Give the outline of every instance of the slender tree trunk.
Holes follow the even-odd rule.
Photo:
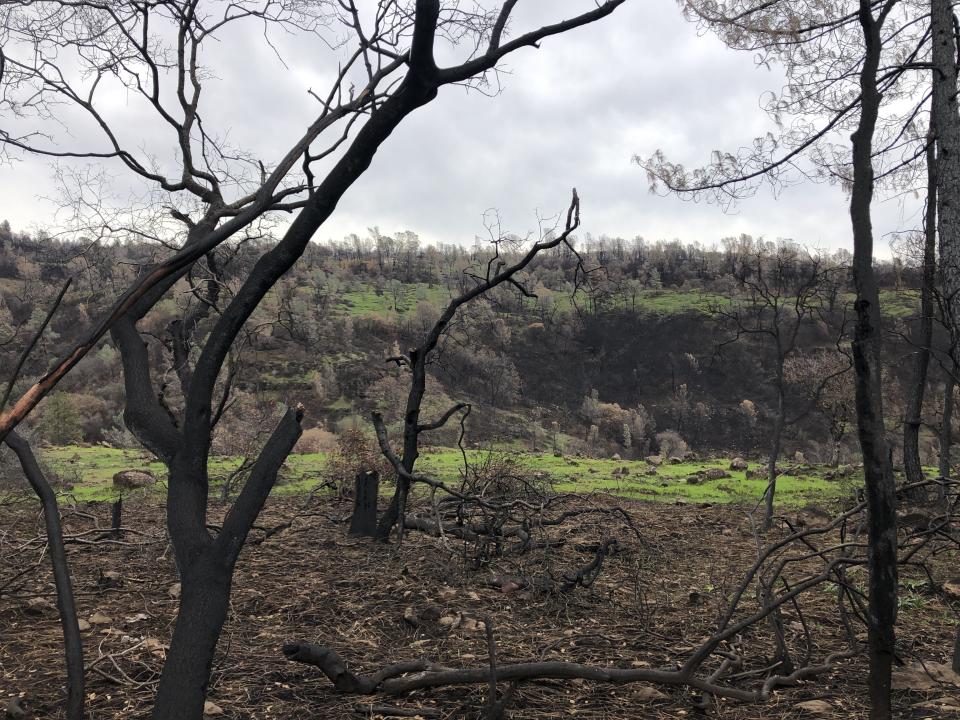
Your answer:
[[[70,720],[84,720],[84,668],[82,643],[57,502],[56,498],[37,461],[28,442],[15,432],[9,432],[5,442],[16,454],[27,479],[42,503],[48,543],[56,590],[57,605],[63,633],[67,672],[67,692],[66,717]]]
[[[953,399],[955,384],[954,374],[955,370],[955,365],[949,373],[945,382],[944,399],[944,405],[939,437],[939,476],[946,479],[951,477],[952,418],[953,410]],[[941,485],[941,501],[946,502],[946,487]]]
[[[426,387],[426,366],[427,352],[422,348],[409,351],[409,359],[412,376],[411,389],[409,393],[404,417],[403,452],[401,458],[402,467],[406,472],[411,473],[419,456],[418,444],[420,431],[419,426],[420,411]],[[409,480],[398,476],[395,493],[377,528],[376,538],[382,542],[386,542],[394,525],[398,526],[398,532],[402,535],[404,524],[406,505],[410,484]]]
[[[933,73],[931,115],[931,122],[936,134],[938,191],[936,195],[940,258],[940,273],[948,324],[955,347],[960,339],[960,196],[960,113],[958,113],[956,51],[951,0],[931,0],[931,20]]]
[[[884,432],[881,380],[881,319],[878,289],[873,269],[873,239],[871,210],[874,182],[871,154],[873,140],[881,99],[877,86],[877,74],[881,53],[880,20],[874,18],[870,0],[860,0],[858,18],[864,35],[865,53],[860,75],[861,111],[857,129],[852,136],[853,181],[850,206],[854,245],[853,277],[856,291],[855,309],[856,317],[853,350],[858,431],[864,465],[868,513],[869,623],[868,631],[870,720],[888,720],[891,716],[891,675],[894,652],[898,577],[896,523],[896,492]]]
[[[211,547],[190,568],[181,570],[182,592],[178,614],[170,647],[167,653],[152,715],[153,720],[179,720],[200,717],[205,700],[216,646],[227,615],[232,572],[232,568],[213,559],[214,554]]]
[[[921,290],[921,316],[912,338],[915,349],[913,357],[913,372],[904,415],[903,442],[903,455],[905,480],[908,484],[923,481],[923,474],[919,449],[919,432],[922,421],[922,412],[932,339],[934,303],[933,295],[936,278],[936,208],[937,184],[934,136],[932,130],[928,137],[928,145],[926,153],[927,175],[927,195],[924,228],[925,236],[923,274]]]
[[[777,464],[780,454],[785,420],[784,415],[784,400],[781,383],[778,395],[778,409],[774,424],[771,450],[768,462],[768,484],[765,496],[764,530],[769,530],[772,524],[774,512],[774,500],[776,488]]]

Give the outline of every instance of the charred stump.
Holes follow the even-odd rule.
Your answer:
[[[379,474],[375,471],[362,471],[357,474],[355,480],[353,513],[348,534],[365,537],[374,537],[377,529],[377,509],[379,486]]]

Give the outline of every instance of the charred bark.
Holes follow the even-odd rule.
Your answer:
[[[935,139],[931,131],[926,152],[927,180],[927,196],[924,221],[924,241],[923,272],[921,290],[921,315],[912,337],[914,348],[912,374],[904,415],[903,440],[903,456],[905,480],[909,485],[924,480],[919,451],[919,432],[922,422],[922,413],[933,333],[934,294],[936,278],[936,229],[937,185]]]
[[[6,437],[5,442],[16,455],[27,480],[42,503],[46,532],[55,584],[57,604],[63,633],[67,670],[67,688],[66,717],[70,720],[84,720],[84,668],[82,643],[63,536],[57,500],[27,441],[16,433],[11,431]]]
[[[375,471],[360,471],[355,478],[353,511],[349,530],[349,534],[364,537],[374,537],[377,527],[377,509],[379,486],[379,474]]]
[[[864,61],[860,71],[861,111],[857,127],[852,136],[853,179],[850,208],[854,245],[853,277],[856,291],[853,350],[858,431],[864,466],[868,515],[869,620],[868,627],[870,716],[872,720],[888,720],[891,716],[891,676],[894,651],[898,572],[897,566],[896,491],[885,438],[881,385],[881,319],[878,288],[873,269],[873,236],[871,210],[874,187],[872,147],[881,99],[877,84],[877,76],[882,46],[880,31],[885,17],[892,7],[891,3],[885,4],[876,18],[870,0],[860,0],[858,18],[865,44]]]

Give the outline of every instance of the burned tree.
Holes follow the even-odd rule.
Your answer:
[[[784,430],[804,417],[811,408],[811,402],[791,403],[789,380],[786,370],[799,351],[804,340],[814,333],[819,324],[828,325],[831,320],[825,292],[837,271],[822,258],[804,254],[795,246],[784,242],[774,247],[761,241],[743,252],[737,260],[735,275],[740,286],[739,292],[729,304],[718,304],[713,307],[713,314],[732,327],[734,338],[724,344],[743,339],[751,340],[769,360],[771,375],[769,382],[775,396],[767,469],[768,484],[764,496],[764,527],[768,530],[773,521],[778,462],[781,454]],[[842,368],[820,378],[810,394],[816,399],[836,374],[844,372]]]
[[[403,442],[401,454],[397,457],[389,446],[386,427],[380,414],[374,412],[373,421],[381,448],[397,472],[397,487],[393,497],[378,526],[377,537],[383,541],[387,540],[394,526],[403,531],[407,499],[416,461],[419,456],[420,434],[443,427],[456,413],[469,412],[470,405],[458,402],[436,419],[425,423],[420,420],[421,408],[426,390],[428,364],[442,337],[459,310],[464,306],[504,284],[510,285],[526,297],[536,297],[522,283],[518,275],[533,262],[541,252],[563,245],[572,249],[571,236],[580,224],[580,201],[575,188],[562,231],[556,235],[548,234],[535,243],[511,264],[501,255],[508,238],[498,236],[494,240],[494,251],[485,263],[481,272],[468,271],[463,274],[468,289],[451,300],[418,346],[391,360],[410,370],[410,386],[403,417]]]

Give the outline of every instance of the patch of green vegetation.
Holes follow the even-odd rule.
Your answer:
[[[158,488],[162,489],[162,484],[166,477],[166,470],[161,462],[149,460],[142,451],[95,446],[56,446],[39,449],[38,458],[60,481],[74,486],[69,492],[79,501],[115,500],[120,493],[112,484],[113,475],[123,470],[149,470],[158,480]]]
[[[522,459],[533,471],[551,479],[558,492],[607,493],[628,498],[662,502],[759,503],[768,483],[760,472],[758,477],[747,477],[747,472],[728,470],[728,460],[707,460],[662,465],[649,475],[651,467],[643,460],[620,460],[556,456],[552,453],[522,453]],[[66,446],[42,449],[41,459],[60,479],[73,485],[72,495],[82,501],[115,499],[118,493],[112,485],[112,477],[118,471],[128,469],[147,469],[158,478],[157,492],[164,491],[165,469],[161,463],[148,460],[142,452],[97,446],[89,447]],[[812,502],[829,503],[849,496],[853,487],[864,480],[855,474],[841,480],[828,480],[820,470],[812,469],[796,475],[786,474],[777,477],[777,505],[788,507],[801,506]],[[275,493],[288,495],[305,494],[319,484],[326,461],[325,453],[291,455],[285,463]],[[452,485],[459,482],[463,466],[463,456],[458,448],[425,449],[418,464],[419,471]],[[235,457],[211,457],[209,471],[213,492],[239,465],[242,459]],[[726,471],[729,477],[688,482],[689,477],[710,469]],[[485,451],[469,450],[466,459],[472,464],[482,461]],[[750,470],[762,470],[761,464],[751,463]],[[384,483],[384,493],[390,492],[390,484]]]
[[[896,318],[905,318],[917,315],[920,310],[920,295],[919,291],[913,290],[886,290],[880,292],[880,306],[884,315]]]
[[[337,300],[337,308],[352,316],[373,316],[406,315],[415,312],[419,303],[424,301],[431,303],[440,309],[450,301],[450,294],[446,287],[437,284],[419,283],[404,283],[394,282],[379,288],[372,284],[362,283],[358,288],[341,293]]]

